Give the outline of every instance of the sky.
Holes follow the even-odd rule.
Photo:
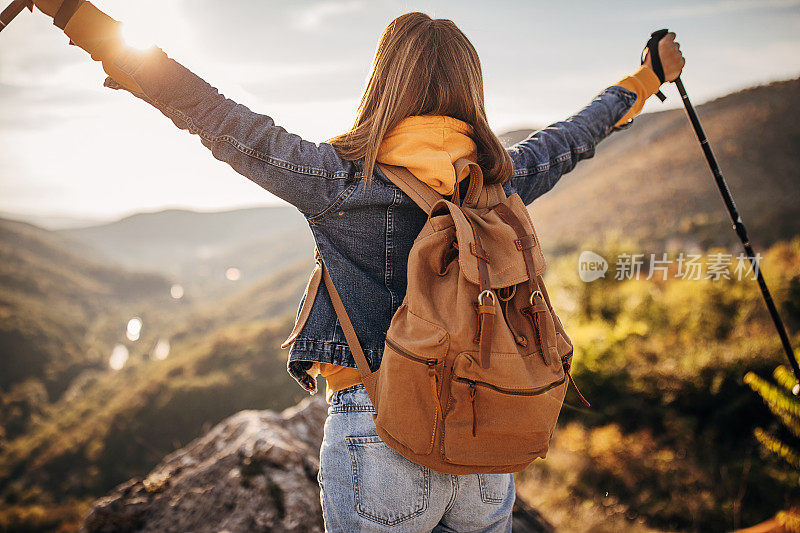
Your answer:
[[[126,37],[135,45],[155,44],[231,98],[273,118],[277,123],[311,141],[320,142],[348,129],[353,121],[379,35],[392,18],[409,11],[423,11],[434,17],[452,19],[474,43],[482,62],[488,119],[497,134],[520,127],[541,127],[576,113],[598,93],[638,67],[640,51],[651,31],[665,26],[675,31],[687,62],[682,78],[695,105],[746,87],[800,76],[800,0],[618,1],[526,1],[296,0],[289,2],[258,0],[94,0],[94,4],[125,24]],[[126,92],[102,88],[106,74],[82,49],[67,45],[67,38],[44,14],[24,12],[0,34],[0,213],[114,219],[131,213],[175,207],[209,211],[282,202],[211,156],[196,137],[178,129],[158,111]],[[650,98],[644,112],[680,107],[676,89],[669,85],[666,104]]]

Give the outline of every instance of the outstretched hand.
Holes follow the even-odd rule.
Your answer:
[[[34,5],[41,11],[45,14],[53,18],[58,11],[61,6],[64,0],[34,0]]]
[[[676,34],[673,32],[668,32],[658,43],[658,50],[666,82],[671,82],[678,78],[685,64],[685,60],[680,51],[680,45],[675,40]],[[649,49],[645,53],[645,59],[643,64],[652,69],[652,63],[649,53]]]

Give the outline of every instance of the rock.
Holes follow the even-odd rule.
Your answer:
[[[108,496],[96,502],[84,522],[82,530],[88,532],[179,532],[194,531],[198,532],[307,531],[323,531],[317,481],[318,456],[326,410],[325,403],[321,396],[305,400],[280,414],[270,411],[242,411],[219,423],[206,434],[168,456],[143,480],[132,480],[119,486]]]
[[[116,487],[112,493],[96,502],[85,519],[81,531],[86,533],[167,532],[198,532],[229,533],[267,531],[298,532],[323,532],[323,526],[317,481],[319,447],[322,439],[327,407],[321,395],[316,395],[279,414],[271,411],[242,411],[221,422],[203,436],[169,455],[143,480],[133,479]],[[514,511],[514,532],[549,532],[554,530],[544,518],[518,498]]]

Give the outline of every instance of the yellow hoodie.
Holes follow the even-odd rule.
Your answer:
[[[386,164],[406,167],[417,177],[442,195],[453,195],[455,183],[470,174],[466,167],[460,176],[456,176],[454,165],[456,160],[463,157],[475,161],[477,146],[472,138],[473,130],[472,126],[458,119],[447,116],[411,116],[404,119],[385,135],[378,150],[377,161]]]
[[[377,162],[406,167],[418,178],[443,195],[451,195],[456,183],[467,175],[456,176],[453,164],[460,157],[476,160],[476,145],[472,138],[473,129],[469,124],[449,116],[411,116],[401,121],[398,125],[385,135],[378,152]],[[65,32],[72,42],[90,53],[92,58],[103,62],[103,69],[120,84],[135,92],[142,92],[136,83],[114,66],[113,60],[117,53],[125,46],[119,37],[119,23],[86,1],[79,8],[66,25]],[[637,93],[637,100],[630,110],[617,122],[617,126],[627,123],[640,112],[646,100],[660,88],[660,81],[650,68],[642,66],[630,76],[625,77],[616,84]],[[333,392],[361,383],[357,369],[316,362],[310,372],[311,376],[321,375],[326,378],[327,386],[326,397],[329,402]]]

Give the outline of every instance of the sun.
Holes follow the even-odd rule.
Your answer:
[[[121,37],[127,45],[138,50],[147,50],[154,46],[169,47],[172,41],[182,33],[183,20],[185,17],[183,0],[138,0],[134,2],[119,0],[95,0],[96,5],[115,19],[121,22]]]

